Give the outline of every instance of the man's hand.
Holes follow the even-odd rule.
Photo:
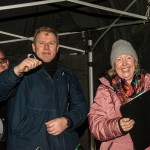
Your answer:
[[[52,135],[58,135],[64,131],[68,126],[67,125],[67,118],[63,117],[59,118],[57,118],[52,120],[45,123],[47,130],[48,133]]]
[[[39,59],[33,58],[27,58],[25,59],[18,65],[14,67],[14,70],[15,74],[19,76],[21,73],[27,72],[37,67],[42,64],[42,61],[37,60]]]

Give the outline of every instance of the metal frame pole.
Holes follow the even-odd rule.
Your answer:
[[[93,102],[93,58],[92,45],[92,41],[91,32],[88,32],[88,45],[89,49],[88,53],[88,57],[89,71],[89,92],[90,106]],[[90,138],[90,142],[91,150],[94,150],[95,144],[94,139],[91,135]]]

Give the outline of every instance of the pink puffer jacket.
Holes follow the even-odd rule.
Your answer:
[[[102,142],[100,148],[100,150],[133,150],[133,144],[131,138],[129,134],[123,135],[122,134],[119,128],[118,123],[119,118],[120,120],[121,114],[119,109],[121,104],[121,103],[113,89],[110,85],[108,80],[107,80],[103,77],[104,78],[100,78],[100,80],[102,84],[100,84],[97,90],[96,95],[94,99],[94,103],[91,105],[90,110],[88,116],[89,124],[89,128],[91,132],[91,133],[94,137],[96,139]],[[145,87],[144,85],[145,90],[150,90],[150,74],[146,74],[145,79]],[[150,150],[150,147],[146,149],[146,150]]]

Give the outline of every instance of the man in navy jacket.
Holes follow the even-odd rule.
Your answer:
[[[54,29],[47,27],[42,27],[37,29],[34,36],[32,47],[34,55],[27,58],[17,65],[8,69],[4,72],[0,74],[0,100],[4,100],[8,99],[9,105],[9,115],[8,150],[74,150],[80,145],[78,136],[75,130],[78,127],[83,123],[87,116],[88,108],[86,103],[82,92],[77,79],[73,72],[57,62],[57,54],[59,47],[59,41],[57,33]]]

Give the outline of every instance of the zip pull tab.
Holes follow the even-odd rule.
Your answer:
[[[80,148],[80,144],[78,144],[78,146],[73,150],[82,150]]]
[[[37,147],[36,150],[44,150],[40,147]]]

